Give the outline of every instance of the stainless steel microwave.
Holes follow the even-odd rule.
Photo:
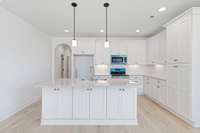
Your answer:
[[[111,64],[122,65],[128,64],[127,63],[127,55],[111,55]]]

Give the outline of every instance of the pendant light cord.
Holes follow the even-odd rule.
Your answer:
[[[75,34],[76,30],[75,32],[76,29],[75,24],[75,19],[76,15],[75,17],[76,13],[75,15],[76,11],[75,13],[75,7],[73,7],[74,9],[74,33],[73,37],[74,37],[73,39],[75,40]]]
[[[108,7],[106,7],[106,41],[108,41]]]

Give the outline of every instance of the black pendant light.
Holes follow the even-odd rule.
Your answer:
[[[104,43],[104,46],[105,48],[109,48],[108,33],[108,8],[110,4],[108,3],[104,3],[104,7],[106,8],[106,39]]]
[[[76,24],[75,21],[75,16],[76,18],[75,14],[75,12],[76,14],[75,9],[78,5],[78,4],[74,2],[72,3],[71,4],[73,8],[73,34],[72,47],[77,47],[77,41],[75,37],[76,28],[75,25]]]

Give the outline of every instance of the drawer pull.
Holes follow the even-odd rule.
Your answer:
[[[175,65],[172,67],[177,68],[178,68],[178,65]]]
[[[174,59],[175,62],[179,61],[177,60],[179,59]]]

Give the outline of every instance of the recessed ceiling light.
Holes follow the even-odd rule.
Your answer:
[[[138,33],[141,31],[138,29],[135,31]]]
[[[163,12],[167,10],[167,8],[166,7],[162,7],[158,9],[159,12]]]
[[[64,32],[68,33],[70,31],[67,29],[65,29]]]
[[[102,33],[105,31],[102,29],[99,31]]]

